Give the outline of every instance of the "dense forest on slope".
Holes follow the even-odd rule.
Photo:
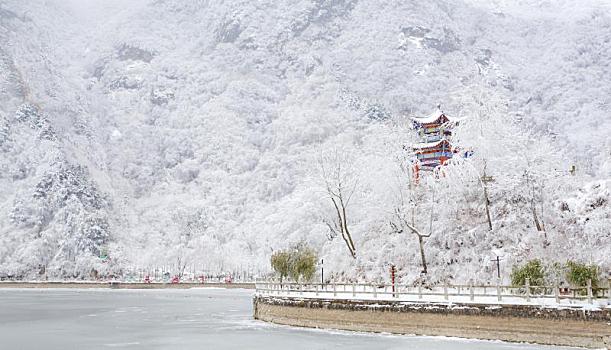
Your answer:
[[[611,18],[607,1],[447,1],[298,0],[285,2],[272,1],[142,0],[128,2],[92,0],[0,1],[0,274],[39,279],[44,269],[49,277],[88,277],[92,269],[108,274],[132,267],[189,264],[214,272],[249,270],[268,271],[271,252],[301,241],[309,242],[325,259],[325,270],[346,279],[383,277],[392,262],[407,283],[420,273],[419,243],[413,235],[392,229],[398,213],[418,212],[416,223],[432,234],[424,243],[430,274],[436,279],[487,279],[494,274],[492,259],[502,255],[505,276],[513,264],[537,257],[549,263],[573,259],[611,267]],[[418,140],[408,117],[430,114],[439,102],[446,114],[464,119],[455,131],[455,142],[475,155],[448,166],[446,176],[423,178],[416,188],[406,187],[409,146]],[[332,202],[326,196],[320,165],[332,167],[343,163],[346,177],[356,185],[347,215],[356,247],[356,260],[350,256],[343,241],[325,225],[333,216]],[[487,184],[493,230],[488,229],[480,178],[484,171],[495,180]]]

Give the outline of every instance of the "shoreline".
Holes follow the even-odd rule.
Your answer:
[[[255,296],[253,300],[253,313],[255,319],[274,323],[300,327],[425,336],[441,336],[468,339],[493,340],[522,343],[602,349],[611,349],[611,309],[597,311],[578,309],[547,309],[538,307],[519,305],[505,305],[501,306],[464,304],[385,302],[381,301],[322,299],[315,300],[292,297],[269,297]]]
[[[100,282],[85,281],[81,282],[62,282],[64,281],[50,282],[46,281],[42,282],[12,282],[2,281],[0,284],[0,289],[78,289],[167,289],[181,289],[204,288],[246,289],[255,289],[255,283],[175,283],[177,284],[155,282],[151,283],[131,282],[114,282],[116,281]]]

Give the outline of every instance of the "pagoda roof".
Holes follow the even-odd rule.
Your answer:
[[[438,123],[440,119],[444,118],[445,117],[448,121],[452,122],[460,120],[457,118],[451,118],[444,114],[445,113],[438,108],[436,111],[429,115],[424,117],[412,117],[411,120],[419,124],[429,124]]]
[[[418,143],[417,143],[412,146],[415,149],[420,149],[435,148],[440,146],[444,142],[449,144],[448,140],[444,139],[442,139],[440,140],[432,142]]]

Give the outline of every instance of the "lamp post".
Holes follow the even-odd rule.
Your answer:
[[[497,277],[500,281],[501,276],[500,273],[500,257],[497,255],[496,259],[491,260],[496,262],[497,272]]]
[[[394,264],[392,264],[390,268],[391,278],[392,289],[393,295],[394,297],[395,289],[395,282],[396,268]]]
[[[324,259],[321,259],[321,284],[324,284]]]

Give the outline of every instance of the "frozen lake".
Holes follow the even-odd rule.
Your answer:
[[[510,349],[531,350],[548,350],[561,348],[482,341],[474,341],[448,338],[381,335],[349,332],[313,330],[271,325],[252,319],[252,291],[246,290],[199,289],[185,290],[71,290],[67,289],[25,290],[0,289],[0,349],[46,349],[163,349],[291,349],[349,349],[480,350],[506,350]]]

